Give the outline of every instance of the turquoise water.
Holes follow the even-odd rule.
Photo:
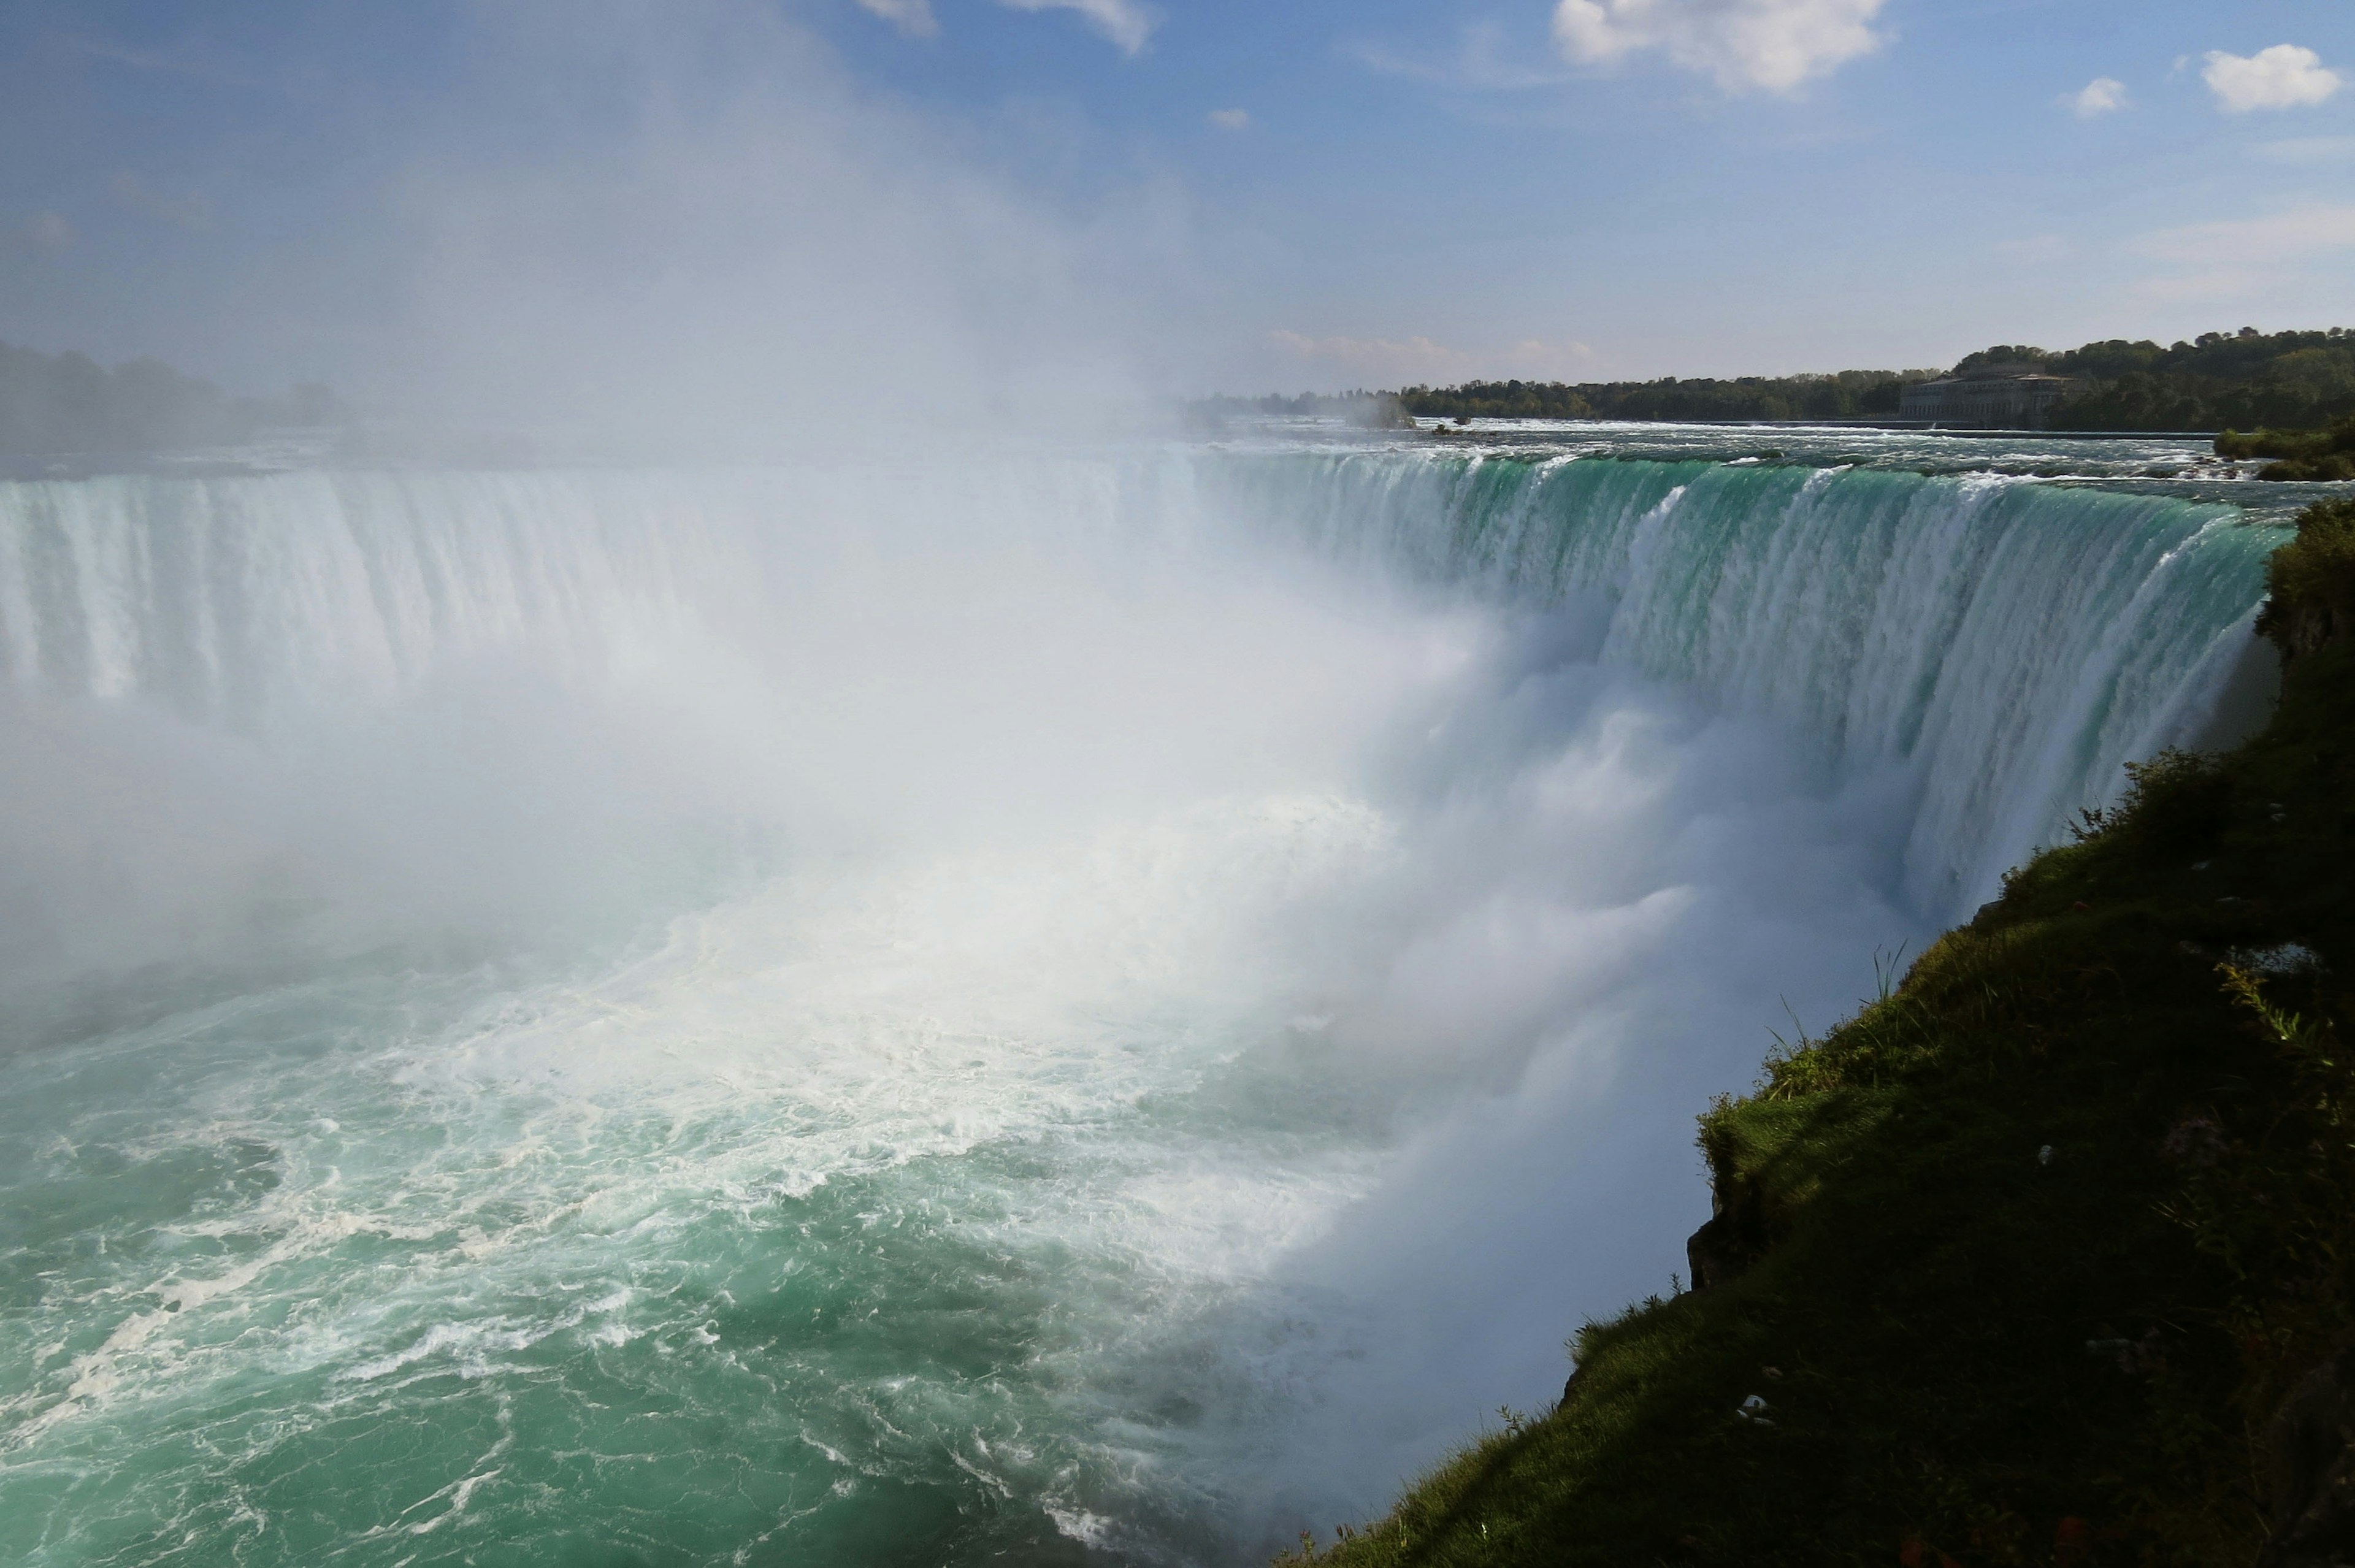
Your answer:
[[[0,1561],[45,1564],[1231,1563],[1365,1512],[1499,1403],[1541,1403],[1578,1317],[1662,1285],[1705,1200],[1688,1147],[1691,1110],[1748,1077],[1785,997],[1819,1024],[1869,984],[1873,947],[1922,939],[2142,754],[2208,725],[2243,653],[2274,530],[2198,496],[1859,467],[1509,456],[1289,443],[1263,451],[1177,450],[780,472],[141,475],[0,485],[0,629],[14,744],[0,770],[0,985],[12,1003],[0,1071]]]

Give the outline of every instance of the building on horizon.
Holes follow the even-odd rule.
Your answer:
[[[1899,412],[1902,420],[1981,428],[2043,429],[2049,409],[2072,385],[2068,378],[2052,375],[2031,364],[1987,365],[1902,389]]]

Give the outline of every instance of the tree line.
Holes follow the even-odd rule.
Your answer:
[[[2250,327],[2163,346],[2152,340],[2111,339],[2058,352],[2026,345],[2000,345],[1967,356],[1947,374],[2012,364],[2071,379],[2076,385],[2049,411],[2051,429],[2166,431],[2237,429],[2313,430],[2355,412],[2355,333],[2345,327],[2264,334]],[[1601,382],[1475,381],[1449,388],[1409,387],[1395,395],[1404,411],[1425,417],[1585,419],[1678,421],[1895,419],[1904,387],[1941,376],[1935,369],[1842,371],[1810,375]]]
[[[1778,378],[1692,379],[1664,378],[1641,382],[1593,382],[1476,381],[1451,388],[1410,387],[1397,394],[1401,406],[1412,414],[1434,417],[1585,419],[1676,421],[1895,418],[1902,386],[1936,376],[1934,370],[1851,370]]]
[[[150,452],[247,441],[262,429],[278,426],[313,426],[347,423],[351,413],[327,388],[315,384],[298,385],[280,400],[239,397],[148,357],[106,369],[79,351],[51,355],[0,343],[0,453],[25,454]]]

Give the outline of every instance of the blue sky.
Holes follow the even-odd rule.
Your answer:
[[[539,336],[506,339],[505,359],[549,355],[580,385],[666,341],[691,347],[747,313],[779,318],[769,344],[837,366],[868,335],[933,368],[1021,365],[1035,382],[1072,363],[1177,390],[1397,383],[1483,374],[1589,378],[1942,364],[1985,344],[2355,323],[2355,5],[2323,0],[1534,0],[1465,5],[1063,0],[696,0],[677,5],[240,4],[8,1],[0,17],[0,339],[121,357],[149,351],[243,387],[320,375],[364,389],[418,343],[485,342],[528,315]],[[764,287],[762,246],[811,251]],[[577,341],[621,319],[639,326],[589,355]]]

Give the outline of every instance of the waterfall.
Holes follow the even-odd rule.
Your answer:
[[[1785,1006],[1819,1028],[1870,986],[1873,953],[1923,942],[2153,749],[2201,734],[2244,653],[2274,530],[2223,507],[2102,488],[1777,464],[1162,448],[1076,453],[939,453],[779,469],[131,475],[0,485],[0,1552],[39,1568],[92,1563],[743,1561],[1262,1563],[1305,1527],[1368,1516],[1487,1410],[1549,1400],[1577,1320],[1666,1288],[1708,1200],[1689,1145],[1694,1111],[1750,1078]]]
[[[1922,795],[1905,853],[1905,891],[1917,907],[1953,918],[1991,894],[2002,871],[2056,837],[2079,809],[2113,801],[2126,782],[2122,764],[2199,738],[2244,656],[2276,529],[2243,524],[2237,507],[2017,479],[1774,464],[1554,459],[1533,462],[1391,454],[1288,454],[1234,461],[1214,478],[1224,494],[1337,552],[1384,557],[1431,576],[1538,601],[1596,595],[1611,608],[1603,657],[1796,722],[1851,771],[1899,765],[1916,773]]]

